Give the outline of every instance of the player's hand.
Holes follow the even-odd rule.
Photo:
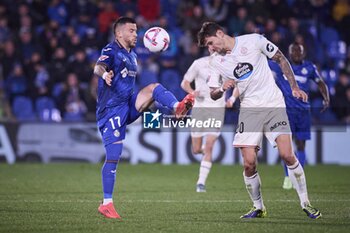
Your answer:
[[[308,95],[298,87],[296,87],[292,89],[292,95],[296,98],[300,99],[304,102],[307,102],[308,100]]]
[[[325,111],[329,106],[329,100],[323,100],[322,104],[323,102],[323,107],[321,111],[320,110],[321,113]]]
[[[235,81],[230,79],[231,80],[226,80],[223,85],[222,88],[223,91],[225,91],[229,89],[234,88],[235,84]]]
[[[194,91],[190,94],[193,94],[195,98],[196,97],[200,97],[200,91],[196,90],[197,91]]]
[[[112,82],[112,78],[114,77],[114,74],[112,70],[108,71],[110,72],[105,72],[102,76],[102,77],[105,81],[108,86],[111,86]]]

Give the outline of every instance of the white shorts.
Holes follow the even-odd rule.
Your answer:
[[[196,107],[192,109],[192,119],[193,119],[209,123],[210,127],[193,127],[191,130],[191,136],[194,137],[203,137],[207,135],[213,135],[218,137],[221,133],[221,129],[224,123],[225,109],[226,108],[221,107],[215,108],[211,107],[211,108]],[[221,122],[220,126],[219,127],[219,122]]]
[[[246,108],[240,110],[239,119],[233,143],[234,148],[235,147],[256,146],[261,147],[263,135],[265,135],[271,144],[271,145],[276,146],[276,139],[279,135],[284,134],[291,134],[290,126],[286,112],[285,108],[248,109]]]

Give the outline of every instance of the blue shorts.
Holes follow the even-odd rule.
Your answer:
[[[134,93],[129,99],[129,101],[117,106],[106,108],[103,113],[102,112],[103,117],[97,121],[97,125],[102,137],[103,142],[105,146],[118,141],[125,139],[126,129],[126,125],[130,124],[136,120],[142,113],[137,110],[135,106],[136,102],[136,98],[138,93]]]
[[[310,109],[309,109],[288,108],[287,107],[287,112],[293,137],[299,140],[310,140],[311,138],[310,127],[311,129],[311,118]]]

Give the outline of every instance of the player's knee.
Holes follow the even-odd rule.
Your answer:
[[[123,144],[121,143],[114,143],[106,146],[106,162],[111,163],[118,163],[120,157],[122,152]]]
[[[256,168],[256,163],[254,159],[254,161],[252,160],[245,160],[244,163],[244,169],[246,172],[247,175],[247,171],[249,173],[255,172]]]
[[[148,87],[145,88],[149,89],[150,92],[154,92],[152,91],[159,85],[161,84],[158,83],[152,83],[146,86]]]
[[[192,153],[195,154],[199,154],[203,152],[201,147],[199,146],[194,146],[196,147],[192,147]]]
[[[296,160],[297,162],[296,156],[292,153],[288,153],[290,154],[285,154],[281,155],[283,154],[280,155],[282,159],[286,164],[286,165],[290,166],[294,164],[295,164]]]

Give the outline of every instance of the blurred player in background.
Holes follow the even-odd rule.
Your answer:
[[[211,51],[217,52],[211,57],[210,64],[222,76],[230,78],[219,87],[211,89],[211,98],[216,99],[221,97],[225,91],[232,88],[236,85],[240,94],[241,106],[238,125],[233,144],[236,147],[240,148],[243,157],[244,169],[244,181],[248,192],[253,203],[253,208],[240,218],[259,218],[267,216],[261,192],[261,182],[257,167],[257,155],[264,133],[272,145],[277,146],[280,156],[287,165],[292,183],[296,190],[299,197],[302,210],[312,219],[316,219],[322,216],[319,210],[311,206],[308,196],[305,176],[303,168],[293,152],[291,134],[283,96],[276,84],[266,58],[272,59],[278,63],[289,81],[294,97],[307,101],[307,94],[301,90],[295,80],[293,72],[288,61],[278,48],[271,42],[261,35],[251,34],[235,37],[228,36],[218,24],[211,22],[205,22],[198,34],[198,42],[200,46],[205,46]]]
[[[204,121],[210,118],[221,121],[223,126],[225,112],[225,95],[215,101],[211,99],[209,86],[206,83],[214,76],[220,76],[211,69],[210,70],[209,61],[209,56],[206,56],[194,61],[184,76],[181,86],[186,92],[194,95],[195,99],[195,103],[192,110],[192,119],[200,120]],[[212,157],[213,147],[220,134],[221,128],[192,128],[191,134],[192,144],[192,151],[195,155],[199,153],[203,155],[200,166],[199,175],[196,186],[196,192],[206,192],[206,181],[212,166]],[[194,89],[190,86],[193,81],[196,89]],[[232,103],[234,97],[232,96],[228,101]],[[205,139],[205,143],[202,147],[204,137]]]
[[[115,182],[117,167],[122,150],[123,144],[125,137],[126,126],[134,121],[155,101],[167,107],[175,112],[176,117],[183,117],[192,106],[194,102],[194,96],[189,94],[179,103],[172,93],[167,90],[159,83],[154,83],[147,86],[137,93],[133,92],[137,70],[137,55],[132,49],[135,47],[137,39],[137,26],[133,19],[126,17],[121,17],[113,24],[113,31],[115,36],[115,40],[104,47],[94,69],[94,73],[100,77],[98,82],[97,119],[97,124],[102,137],[106,152],[106,158],[102,170],[103,202],[97,210],[107,218],[120,218],[114,207],[112,196]]]
[[[310,103],[302,101],[293,97],[291,89],[287,79],[283,74],[282,70],[276,62],[269,62],[270,67],[275,75],[275,79],[284,96],[289,121],[292,133],[297,149],[297,157],[301,165],[304,166],[306,160],[305,149],[305,141],[311,139],[310,127],[311,127]],[[308,94],[311,80],[317,83],[318,87],[323,98],[323,106],[322,112],[328,108],[330,100],[327,86],[321,77],[316,67],[312,62],[304,60],[305,55],[304,48],[301,44],[294,43],[289,46],[289,54],[291,61],[291,66],[295,76],[299,88]],[[284,163],[285,177],[283,184],[283,189],[290,189],[293,187],[290,179],[288,175],[288,170],[286,165]]]

